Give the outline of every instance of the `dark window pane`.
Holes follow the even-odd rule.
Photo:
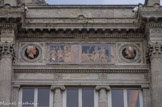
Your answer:
[[[83,89],[82,92],[82,107],[94,107],[94,90],[92,89]]]
[[[140,107],[139,100],[139,90],[127,90],[128,106],[129,107]]]
[[[124,101],[123,94],[123,90],[113,90],[111,91],[112,93],[112,107],[124,107]]]
[[[67,107],[78,107],[78,89],[67,89]]]
[[[38,89],[38,107],[49,107],[49,99],[50,95],[49,97],[50,93],[50,90],[49,89],[41,88],[43,89]]]
[[[22,106],[25,107],[34,107],[34,89],[32,88],[24,88],[23,91],[22,95],[23,93],[22,100]]]

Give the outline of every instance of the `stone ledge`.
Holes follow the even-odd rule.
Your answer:
[[[149,70],[147,69],[122,69],[118,70],[112,69],[114,70],[110,69],[15,69],[14,72],[17,73],[148,73]]]

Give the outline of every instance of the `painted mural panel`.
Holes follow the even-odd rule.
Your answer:
[[[48,56],[48,62],[51,64],[113,64],[114,62],[114,54],[113,45],[111,44],[48,44],[48,51],[49,49]]]

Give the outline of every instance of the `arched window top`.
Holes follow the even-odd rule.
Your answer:
[[[53,5],[59,5],[63,4],[68,5],[132,5],[141,3],[144,4],[145,0],[46,0],[47,3]]]

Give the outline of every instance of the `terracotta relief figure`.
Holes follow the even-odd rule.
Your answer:
[[[108,58],[108,56],[106,56],[106,52],[104,48],[102,47],[100,51],[100,58],[99,58],[101,62],[102,63],[106,63]]]
[[[91,57],[94,62],[98,62],[100,57],[99,58],[100,54],[99,55],[100,52],[97,47],[95,47],[93,53],[92,52],[92,57]]]
[[[56,61],[56,49],[54,47],[50,52],[50,58],[53,60],[51,61]]]
[[[71,62],[71,47],[67,45],[65,45],[64,48],[64,62],[68,62],[67,63]]]
[[[57,60],[58,62],[62,62],[63,61],[63,57],[64,53],[62,49],[61,48],[60,46],[59,49],[57,51]]]

